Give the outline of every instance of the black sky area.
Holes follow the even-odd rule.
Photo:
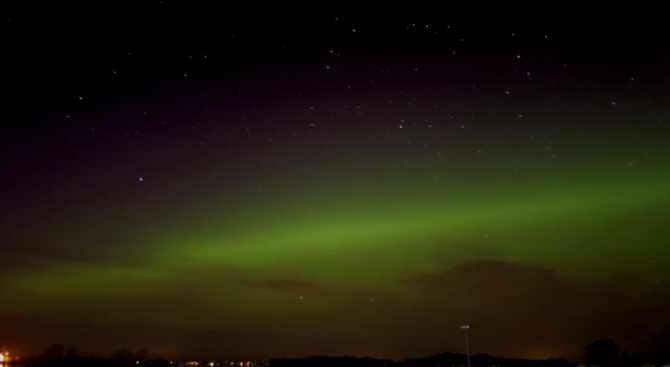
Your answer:
[[[329,58],[330,48],[358,60],[381,55],[401,55],[405,58],[433,58],[449,54],[456,48],[473,62],[519,53],[530,54],[536,58],[560,58],[568,62],[574,60],[600,72],[592,77],[616,79],[618,73],[668,55],[669,33],[661,11],[650,3],[630,5],[602,5],[585,3],[545,2],[540,4],[463,2],[440,4],[366,4],[351,2],[304,4],[238,2],[215,8],[204,3],[152,2],[139,3],[107,2],[84,4],[73,2],[42,4],[23,2],[8,5],[5,73],[10,121],[27,121],[73,104],[72,99],[86,89],[91,100],[99,103],[113,96],[126,95],[128,87],[116,80],[110,71],[117,70],[133,89],[153,88],[172,82],[183,82],[183,74],[188,74],[191,82],[261,73],[300,72],[304,66]],[[542,42],[543,34],[552,34],[550,42]],[[202,56],[206,54],[218,61],[210,62]],[[433,36],[439,27],[440,37]],[[456,31],[445,30],[445,24]]]

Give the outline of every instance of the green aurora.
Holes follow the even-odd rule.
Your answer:
[[[12,296],[0,305],[8,338],[33,353],[59,338],[100,354],[115,346],[147,347],[159,354],[172,355],[186,349],[206,354],[221,348],[252,356],[297,356],[305,354],[353,354],[397,358],[428,355],[446,350],[461,351],[460,323],[476,324],[474,352],[529,358],[577,356],[583,345],[605,335],[628,347],[649,333],[670,298],[670,283],[667,220],[670,216],[670,154],[660,126],[632,133],[618,128],[599,127],[600,134],[583,135],[568,125],[549,142],[533,138],[545,129],[510,123],[509,132],[499,134],[483,129],[444,128],[433,133],[417,131],[428,127],[410,127],[369,141],[352,131],[306,138],[297,146],[290,137],[271,135],[276,143],[257,150],[253,148],[267,133],[220,139],[208,159],[194,163],[183,159],[186,143],[196,138],[160,136],[148,150],[166,153],[135,161],[136,150],[115,153],[114,139],[58,151],[43,159],[54,170],[45,172],[47,185],[33,186],[27,165],[11,177],[15,195],[7,199],[4,260],[0,273],[0,294]],[[407,335],[422,335],[420,346],[407,344]],[[25,324],[44,331],[36,337]],[[628,320],[612,329],[612,320]],[[81,150],[88,152],[85,159],[76,154]]]
[[[280,216],[269,215],[252,221],[244,213],[235,224],[237,231],[181,231],[168,228],[157,235],[149,236],[144,240],[154,245],[104,253],[105,264],[71,261],[55,261],[44,267],[18,271],[2,279],[3,294],[31,294],[35,301],[46,302],[91,296],[115,297],[142,292],[149,287],[168,290],[186,274],[196,280],[204,274],[220,273],[262,279],[270,277],[299,278],[344,289],[366,288],[391,292],[407,292],[398,281],[403,277],[416,272],[436,272],[462,261],[485,259],[534,264],[549,261],[567,276],[584,275],[587,271],[591,277],[607,277],[620,267],[653,280],[662,274],[647,264],[661,252],[668,253],[662,243],[667,239],[661,232],[667,213],[670,176],[664,174],[641,178],[637,175],[614,182],[592,179],[578,185],[573,182],[544,190],[508,191],[464,199],[440,200],[431,195],[382,203],[373,192],[339,198],[335,188],[330,198],[284,210]],[[250,289],[235,295],[238,300],[251,302],[259,291]],[[474,243],[487,249],[488,254],[470,252],[461,244]],[[142,258],[142,266],[128,265],[125,258]],[[233,276],[222,281],[223,286],[235,287]],[[287,208],[281,204],[265,201],[264,206]],[[259,212],[264,211],[259,202],[255,209]]]

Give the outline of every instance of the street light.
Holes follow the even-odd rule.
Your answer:
[[[467,366],[470,367],[471,363],[470,362],[470,355],[469,340],[469,336],[468,332],[472,327],[472,325],[463,325],[459,328],[464,331],[465,335],[466,346],[467,362]]]

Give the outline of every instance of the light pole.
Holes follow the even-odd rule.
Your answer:
[[[464,325],[459,328],[464,331],[465,335],[466,348],[467,362],[467,367],[471,367],[470,358],[469,337],[468,331],[472,328],[472,325]]]

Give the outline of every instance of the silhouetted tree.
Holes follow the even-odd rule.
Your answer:
[[[162,367],[167,367],[171,366],[170,362],[164,359],[160,359],[158,360],[153,362],[152,364],[153,366]]]
[[[585,352],[586,361],[588,365],[600,365],[600,366],[614,363],[618,357],[620,349],[615,343],[610,340],[601,340],[591,344],[586,347]]]
[[[134,358],[137,360],[143,361],[151,359],[148,351],[146,348],[143,348],[136,352]]]
[[[617,362],[617,366],[631,366],[631,357],[629,352],[627,351],[623,351],[620,355]]]
[[[64,355],[65,358],[68,359],[80,359],[81,357],[79,353],[76,349],[72,348],[68,348]]]
[[[42,359],[50,360],[63,358],[64,354],[64,345],[53,345],[44,352],[39,358]]]
[[[657,365],[661,365],[670,363],[670,328],[661,330],[654,334],[642,343],[639,348],[642,360],[646,363]]]
[[[638,352],[636,351],[635,351],[630,354],[630,358],[629,365],[632,366],[638,366],[641,364],[641,360]]]
[[[111,361],[112,360],[121,361],[125,361],[129,360],[133,358],[133,355],[128,348],[123,348],[118,351],[110,356]]]

